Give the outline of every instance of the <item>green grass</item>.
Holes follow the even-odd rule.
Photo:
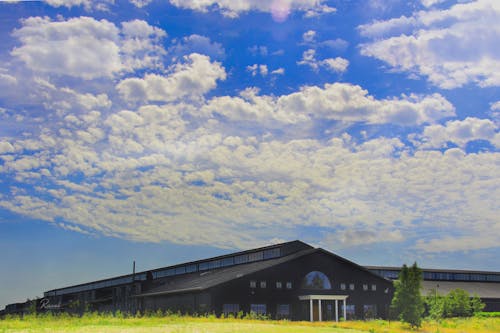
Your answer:
[[[327,322],[294,322],[286,321],[220,318],[212,316],[204,317],[193,317],[176,315],[143,317],[142,318],[93,314],[89,314],[81,317],[74,317],[67,315],[53,316],[49,315],[37,316],[28,315],[23,318],[15,317],[10,317],[0,321],[0,333],[37,332],[79,332],[86,333],[109,332],[140,333],[144,332],[173,333],[231,333],[235,332],[246,333],[283,333],[287,332],[298,333],[359,333],[363,332],[380,333],[470,333],[500,333],[500,318],[456,318],[439,321],[424,321],[423,326],[417,330],[411,330],[407,325],[400,322],[379,320],[367,321]]]
[[[335,328],[329,323],[317,323],[243,319],[222,319],[211,316],[207,317],[193,317],[172,315],[163,317],[158,316],[137,318],[133,317],[128,318],[105,315],[90,314],[82,317],[71,317],[67,315],[53,316],[26,316],[22,319],[17,317],[8,318],[0,321],[0,333],[29,332],[83,332],[87,333],[102,332],[111,332],[140,333],[144,332],[181,333],[193,332],[200,333],[230,333],[234,332],[249,333],[283,333],[287,332],[306,333],[361,333],[362,331],[349,329]]]

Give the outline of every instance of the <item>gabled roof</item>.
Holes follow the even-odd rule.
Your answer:
[[[171,279],[165,284],[152,289],[135,297],[144,297],[180,293],[200,291],[208,289],[232,280],[238,279],[250,274],[282,264],[313,253],[322,253],[333,257],[337,260],[353,266],[380,280],[384,280],[391,283],[391,281],[371,272],[363,267],[356,264],[346,259],[336,255],[321,248],[312,248],[293,253],[284,257],[251,263],[200,273],[194,273],[190,275]]]
[[[289,254],[291,255],[265,261],[261,261],[204,272],[181,276],[172,279],[164,285],[160,286],[136,296],[137,297],[143,297],[160,295],[204,290],[232,280],[287,262],[315,252],[318,250],[313,248]]]
[[[53,289],[45,292],[45,294],[58,292],[58,294],[78,292],[79,291],[72,291],[76,288],[87,288],[84,290],[100,289],[98,288],[127,284],[135,281],[145,280],[148,273],[154,274],[154,273],[170,269],[175,269],[183,266],[196,265],[216,260],[221,260],[232,257],[280,248],[282,257],[292,253],[307,249],[313,249],[313,247],[299,240],[291,241],[252,249],[204,259],[158,268],[140,272],[133,274],[128,274],[119,276],[70,286],[61,288]]]

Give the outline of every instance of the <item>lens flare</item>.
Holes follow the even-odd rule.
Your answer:
[[[278,22],[282,22],[286,21],[290,13],[290,6],[289,1],[285,0],[273,0],[272,4],[271,5],[271,14],[274,21]]]

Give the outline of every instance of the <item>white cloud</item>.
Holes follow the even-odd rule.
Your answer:
[[[335,57],[337,58],[328,58],[321,61],[322,65],[326,67],[328,70],[340,73],[342,73],[346,71],[349,64],[349,60],[339,57]]]
[[[250,65],[246,68],[252,75],[253,76],[257,76],[255,75],[259,74],[264,77],[267,76],[268,72],[268,68],[267,65],[263,64],[259,65],[258,64],[254,64],[252,65],[250,67]]]
[[[349,64],[348,60],[340,57],[332,58],[328,58],[321,60],[316,59],[316,51],[313,49],[309,49],[304,51],[301,60],[296,63],[299,65],[306,65],[310,67],[316,71],[321,67],[323,67],[330,71],[341,73],[345,72]]]
[[[274,0],[270,1],[252,0],[241,0],[237,1],[231,0],[169,0],[174,6],[205,12],[215,7],[222,12],[223,15],[230,17],[237,17],[239,14],[250,11],[260,11],[270,13],[276,21],[280,22],[287,19],[288,15],[293,11],[300,11],[304,12],[306,17],[312,17],[324,14],[335,12],[335,9],[325,4],[326,1],[320,0]]]
[[[262,46],[255,45],[251,47],[250,46],[249,50],[252,55],[255,56],[259,55],[260,56],[264,57],[268,55],[268,49],[266,46],[260,45]]]
[[[495,138],[498,138],[498,128],[491,120],[469,117],[464,120],[458,120],[448,121],[444,126],[438,124],[425,127],[424,131],[420,138],[422,148],[441,148],[446,147],[448,142],[453,143],[464,149],[467,143],[476,140],[484,140],[489,141],[498,148],[500,148],[500,142],[495,142]]]
[[[272,73],[270,74],[277,75],[284,75],[285,73],[285,69],[283,68],[279,68],[270,72]]]
[[[315,41],[316,35],[316,31],[312,30],[309,30],[303,34],[302,37],[304,43],[314,43]]]
[[[181,56],[192,53],[198,53],[206,55],[213,59],[223,59],[225,56],[225,50],[221,43],[213,42],[207,37],[195,34],[184,37],[176,42],[168,51],[176,57]]]
[[[152,0],[131,0],[129,1],[137,7],[140,8],[147,6],[150,2],[151,4]]]
[[[490,109],[493,111],[500,111],[500,101],[498,101],[496,102],[491,104]]]
[[[371,124],[395,124],[405,126],[411,126],[426,123],[433,123],[440,119],[454,115],[454,108],[445,98],[438,94],[425,96],[403,95],[399,98],[392,98],[377,100],[366,91],[359,86],[341,83],[327,84],[322,88],[316,86],[304,87],[299,91],[287,95],[275,96],[259,96],[257,89],[247,89],[238,97],[223,96],[212,98],[195,116],[222,115],[232,121],[254,121],[264,128],[268,127],[272,128],[286,124],[312,124],[326,120],[336,120],[346,123],[363,122]]]
[[[182,243],[245,247],[266,239],[268,234],[292,235],[302,226],[320,226],[344,247],[350,246],[346,238],[356,235],[366,243],[402,242],[426,227],[438,239],[450,228],[474,235],[469,243],[447,242],[446,249],[450,251],[494,247],[495,243],[478,241],[483,237],[498,233],[496,201],[499,190],[495,154],[465,154],[457,150],[444,153],[427,151],[395,156],[394,152],[405,146],[399,140],[380,138],[355,145],[347,136],[323,142],[311,139],[269,140],[262,137],[228,137],[201,129],[190,131],[176,130],[171,124],[178,122],[181,108],[149,106],[134,112],[120,112],[101,123],[103,128],[113,126],[107,137],[99,141],[100,151],[93,150],[94,144],[59,139],[60,146],[47,146],[39,152],[19,152],[14,161],[6,161],[3,175],[34,182],[37,168],[53,168],[54,176],[46,175],[38,191],[28,194],[15,188],[3,195],[0,206],[15,212],[50,221],[61,218],[86,231],[144,241],[169,241]],[[443,251],[443,245],[431,239],[422,240],[415,245],[426,244],[425,251]],[[71,175],[79,171],[87,175],[81,183],[70,182]],[[132,144],[141,145],[141,150],[127,150]],[[160,133],[173,133],[177,135],[158,137]],[[360,233],[351,230],[371,230]]]
[[[9,142],[5,141],[0,141],[0,154],[10,153],[14,152],[14,148]]]
[[[457,4],[445,10],[439,10],[435,9],[417,12],[411,17],[402,17],[385,21],[380,21],[364,25],[359,27],[362,34],[369,37],[375,38],[375,41],[361,45],[361,54],[378,58],[398,70],[417,74],[427,77],[430,82],[444,89],[451,89],[472,83],[482,87],[500,86],[500,47],[496,41],[500,39],[500,2],[493,0],[479,0],[472,2]]]
[[[76,6],[84,6],[85,10],[90,11],[94,9],[96,10],[105,11],[109,10],[110,5],[114,4],[114,0],[42,0],[46,3],[54,7],[59,7],[63,6],[69,8]]]
[[[445,0],[421,0],[422,5],[426,7],[431,7],[437,4],[439,4],[445,2]]]
[[[117,84],[116,88],[124,99],[130,102],[139,101],[173,101],[181,99],[187,96],[193,98],[197,98],[216,87],[217,80],[225,80],[226,76],[224,68],[217,62],[211,62],[209,57],[195,53],[183,57],[183,62],[172,65],[169,69],[167,75],[146,74],[143,79],[139,78],[130,78],[123,80]]]
[[[331,48],[332,49],[343,51],[344,50],[349,46],[349,43],[345,40],[340,38],[336,38],[336,39],[327,40],[321,41],[323,42],[318,43],[318,46]]]
[[[3,86],[12,86],[17,84],[18,82],[17,78],[13,76],[8,74],[0,73],[0,84]]]
[[[22,21],[23,26],[14,31],[13,35],[23,44],[13,49],[11,54],[21,60],[32,70],[38,72],[92,79],[102,77],[111,77],[120,72],[129,71],[134,69],[156,67],[160,65],[160,59],[165,50],[157,43],[166,35],[163,30],[149,26],[146,22],[137,20],[122,23],[121,30],[112,23],[105,20],[98,21],[89,17],[72,18],[66,21],[52,21],[48,18],[36,17],[31,17]]]
[[[335,249],[354,247],[362,245],[367,245],[384,242],[401,242],[406,239],[400,230],[376,230],[378,231],[364,230],[348,229],[325,235],[321,242],[329,247],[337,248]]]

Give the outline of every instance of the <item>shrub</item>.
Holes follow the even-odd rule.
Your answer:
[[[454,289],[444,296],[438,294],[436,290],[432,291],[431,295],[427,296],[425,300],[428,310],[429,317],[436,319],[455,317],[468,317],[482,310],[485,305],[476,294],[472,299],[467,291],[460,289]]]
[[[475,316],[481,318],[500,318],[500,312],[478,312],[474,313]]]

